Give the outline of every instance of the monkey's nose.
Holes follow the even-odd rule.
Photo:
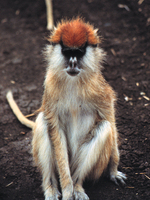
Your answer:
[[[77,63],[77,58],[75,57],[70,57],[69,64],[70,68],[74,69],[75,67],[76,69]]]
[[[77,59],[76,57],[70,57],[67,69],[67,73],[72,76],[77,76],[75,75],[79,74],[80,70],[78,66]]]

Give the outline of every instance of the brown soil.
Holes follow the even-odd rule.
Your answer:
[[[150,197],[150,1],[146,0],[140,5],[138,4],[139,0],[115,0],[111,1],[101,0],[64,0],[66,1],[55,0],[53,2],[55,23],[63,17],[72,17],[79,14],[99,28],[100,32],[104,39],[102,46],[108,54],[107,63],[103,72],[106,79],[112,86],[118,94],[117,115],[117,124],[120,134],[120,152],[121,156],[119,169],[127,174],[126,187],[117,186],[106,178],[101,178],[97,183],[85,182],[84,187],[91,200],[105,199],[110,200],[133,200],[137,199],[142,200],[148,200]],[[5,96],[8,89],[12,89],[15,98],[19,106],[24,114],[28,114],[37,109],[40,105],[43,89],[43,83],[46,66],[41,52],[46,43],[45,37],[49,34],[46,30],[46,19],[45,4],[44,0],[28,0],[24,1],[20,0],[0,0],[0,89],[0,200],[25,200],[29,199],[40,200],[44,199],[41,187],[41,177],[38,171],[33,165],[31,153],[31,131],[27,128],[19,123],[13,114],[6,100]],[[123,4],[127,6],[123,8],[118,4]]]

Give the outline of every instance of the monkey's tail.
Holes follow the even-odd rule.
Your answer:
[[[22,113],[20,110],[13,97],[13,95],[11,91],[8,91],[6,95],[7,100],[13,112],[16,116],[19,121],[24,125],[32,129],[34,128],[35,124],[36,123],[32,121],[27,119]]]

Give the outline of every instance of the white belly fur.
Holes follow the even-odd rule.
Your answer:
[[[60,126],[62,126],[62,128],[65,134],[67,139],[68,145],[69,146],[71,151],[71,154],[74,158],[74,156],[78,150],[78,144],[80,143],[81,139],[85,137],[86,134],[88,134],[94,124],[96,116],[96,115],[93,110],[89,109],[89,106],[79,103],[78,105],[71,106],[72,109],[68,109],[71,107],[66,105],[65,104],[65,109],[61,110],[61,113],[59,113],[60,119]]]

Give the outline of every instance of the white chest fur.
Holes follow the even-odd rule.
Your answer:
[[[59,112],[59,123],[60,127],[64,132],[65,135],[67,139],[68,145],[70,147],[72,156],[74,156],[75,155],[77,151],[79,146],[78,145],[83,138],[88,134],[94,124],[96,118],[96,114],[95,112],[87,102],[82,101],[74,91],[72,91],[69,96],[69,94],[68,94],[62,99],[58,102]]]

